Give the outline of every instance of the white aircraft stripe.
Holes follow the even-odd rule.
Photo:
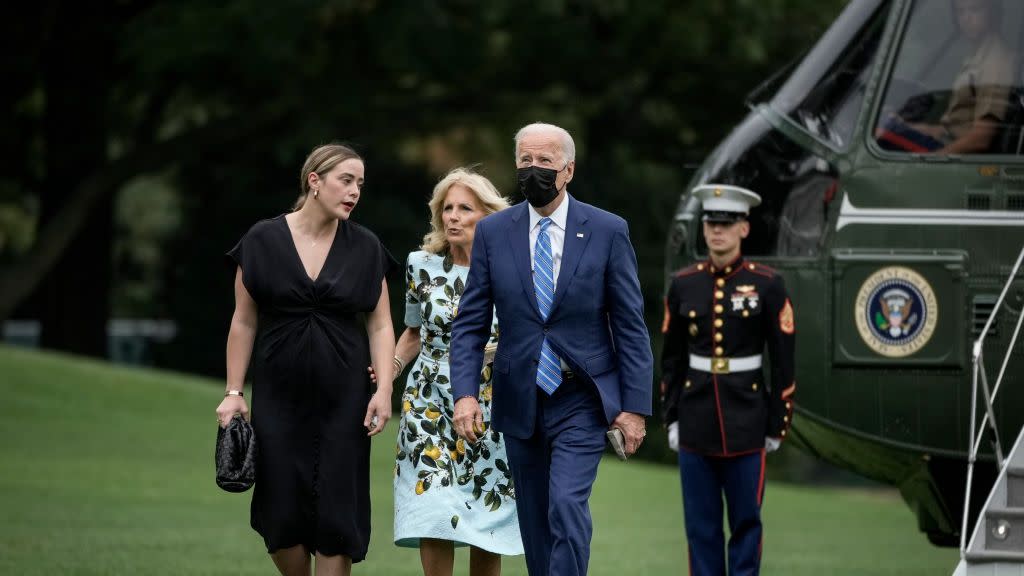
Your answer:
[[[1024,211],[991,211],[969,210],[857,208],[849,199],[849,195],[844,195],[836,228],[840,230],[847,226],[857,224],[878,225],[975,226],[993,226],[1016,227],[1024,226]]]

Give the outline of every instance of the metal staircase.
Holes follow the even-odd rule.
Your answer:
[[[1020,432],[1008,457],[1004,459],[1002,447],[996,425],[993,406],[1024,321],[1024,313],[1020,314],[994,386],[990,391],[983,355],[984,341],[1012,283],[1017,276],[1024,254],[1023,248],[1001,294],[972,350],[973,376],[967,485],[964,505],[960,547],[961,560],[952,576],[1024,576],[1024,428]],[[987,424],[991,433],[999,475],[981,511],[968,544],[966,540],[974,466]],[[985,411],[980,428],[975,426],[980,383]]]
[[[1019,436],[982,510],[972,536],[954,576],[1024,576],[1024,431]]]

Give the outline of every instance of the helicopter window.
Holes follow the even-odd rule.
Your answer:
[[[762,203],[751,210],[749,218],[751,225],[750,234],[743,242],[743,253],[749,255],[808,258],[817,257],[822,251],[826,238],[829,208],[836,195],[838,171],[830,163],[806,150],[772,128],[759,115],[753,114],[738,128],[722,150],[721,163],[710,171],[706,181],[737,185],[756,191],[762,198]],[[697,233],[697,254],[707,254],[707,249],[702,233]]]
[[[1021,125],[1024,121],[1024,89],[1021,85],[1022,24],[1024,20],[1024,3],[999,0],[950,0],[946,2],[917,2],[911,13],[875,127],[875,139],[884,150],[928,154],[1023,154]],[[935,38],[944,39],[936,45]]]
[[[877,53],[887,14],[884,4],[877,2],[852,2],[796,69],[772,100],[773,108],[786,113],[807,131],[836,148],[844,149],[850,142],[863,101],[870,72]]]

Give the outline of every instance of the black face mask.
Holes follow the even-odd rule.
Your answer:
[[[517,169],[519,191],[523,194],[529,203],[536,208],[545,206],[553,201],[559,193],[559,189],[555,185],[557,174],[561,171],[537,166],[530,166]]]

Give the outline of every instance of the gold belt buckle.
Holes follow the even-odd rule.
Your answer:
[[[714,374],[730,374],[729,359],[722,357],[718,357],[711,360],[711,372]]]

